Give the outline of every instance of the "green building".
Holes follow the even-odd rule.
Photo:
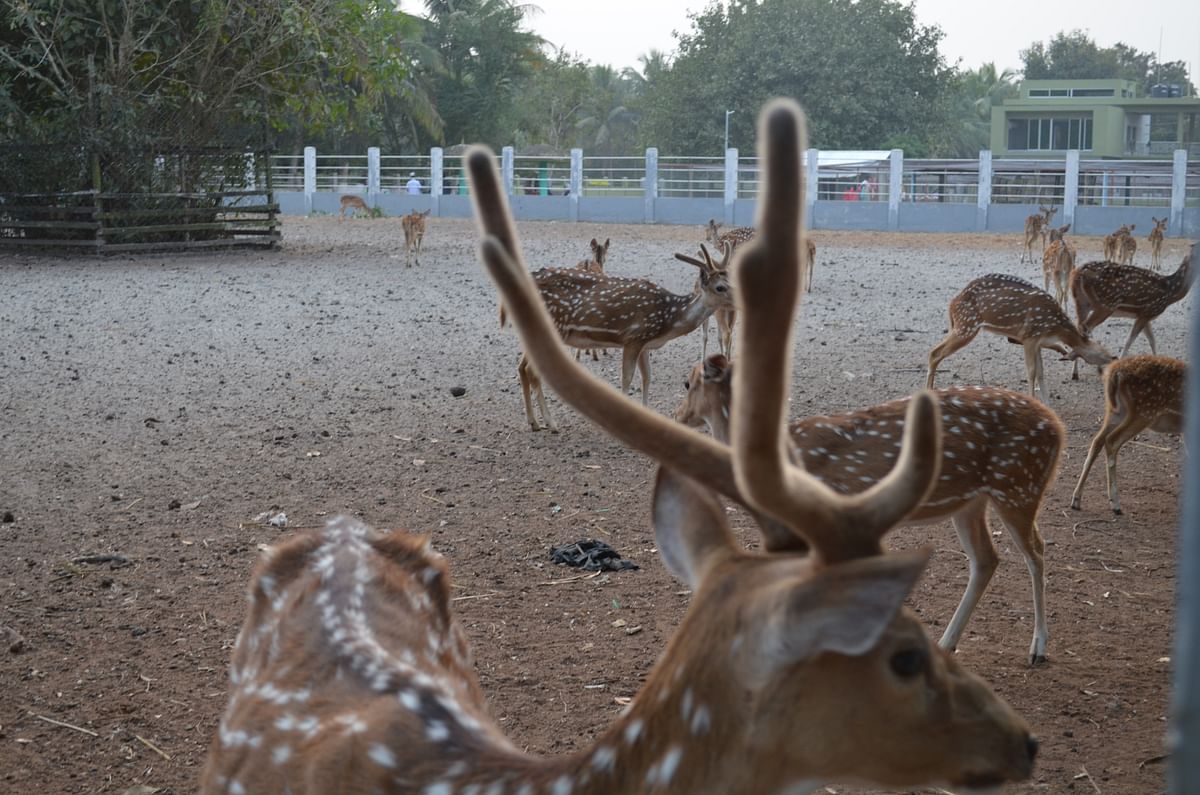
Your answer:
[[[1061,159],[1067,150],[1079,149],[1083,157],[1096,159],[1171,158],[1175,150],[1184,149],[1193,157],[1200,156],[1200,98],[1182,96],[1183,92],[1177,85],[1155,86],[1151,96],[1142,96],[1137,82],[1118,79],[1030,80],[1021,82],[1018,96],[993,107],[991,122],[991,149],[995,157],[1044,157]]]

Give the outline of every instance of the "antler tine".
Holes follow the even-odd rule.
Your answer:
[[[563,346],[530,275],[524,266],[491,153],[479,146],[465,156],[473,199],[484,237],[481,246],[481,257],[502,298],[526,352],[540,375],[561,398],[626,445],[746,506],[734,477],[730,448],[634,403],[573,361]],[[764,534],[773,548],[795,547],[797,539],[783,528],[764,520]]]
[[[803,114],[793,102],[780,100],[766,107],[760,119],[760,145],[766,165],[766,182],[759,215],[759,236],[739,250],[736,293],[745,319],[735,378],[731,430],[737,484],[752,506],[780,520],[805,537],[827,563],[879,552],[881,536],[921,502],[936,476],[940,456],[938,408],[931,395],[918,396],[910,405],[903,452],[892,473],[868,492],[852,497],[837,494],[798,467],[789,465],[789,446],[785,425],[786,398],[791,379],[792,321],[799,298],[804,192],[801,154],[805,139]]]
[[[700,243],[700,253],[703,258],[703,261],[678,252],[674,255],[676,259],[693,265],[705,271],[711,271],[716,267],[705,245]]]

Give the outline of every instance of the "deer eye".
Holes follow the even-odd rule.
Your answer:
[[[685,387],[685,391],[690,391],[690,382],[689,380],[685,380],[684,385]]]
[[[729,287],[725,284],[718,284],[714,286],[714,291],[718,293],[724,293],[728,291]]]
[[[925,650],[917,648],[912,648],[899,651],[893,654],[888,662],[893,672],[902,679],[910,679],[922,673],[926,667],[927,657]]]

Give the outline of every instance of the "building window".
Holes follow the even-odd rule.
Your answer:
[[[1054,98],[1075,97],[1079,98],[1088,97],[1115,97],[1115,89],[1088,88],[1074,88],[1070,89],[1029,89],[1029,98]]]
[[[1092,149],[1092,119],[1088,117],[1080,118],[1038,118],[1011,118],[1008,122],[1008,150],[1013,151],[1062,151],[1073,149],[1088,151]]]

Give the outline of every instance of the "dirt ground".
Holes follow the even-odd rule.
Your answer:
[[[538,754],[559,754],[589,743],[621,710],[614,699],[635,695],[689,601],[657,559],[648,516],[652,463],[613,442],[555,399],[561,435],[529,432],[521,410],[515,334],[498,328],[495,293],[476,261],[473,224],[433,218],[421,267],[405,269],[399,220],[288,219],[280,252],[69,260],[7,255],[0,259],[0,725],[0,792],[121,793],[140,783],[167,794],[192,792],[227,692],[226,664],[243,615],[243,592],[259,546],[341,512],[430,535],[453,569],[457,616],[468,632],[495,717],[518,745]],[[1164,790],[1163,743],[1169,688],[1180,445],[1175,437],[1147,436],[1124,448],[1121,484],[1125,515],[1113,518],[1105,498],[1103,466],[1092,472],[1081,513],[1069,511],[1070,492],[1103,409],[1096,371],[1072,383],[1068,366],[1046,355],[1053,405],[1069,429],[1068,450],[1039,524],[1047,540],[1048,664],[1030,669],[1025,658],[1033,624],[1028,573],[1007,537],[997,528],[1001,567],[968,628],[958,655],[1026,716],[1043,742],[1034,779],[1005,793],[1155,793]],[[974,276],[999,270],[1040,280],[1040,265],[1019,264],[1018,237],[819,233],[815,286],[798,321],[793,415],[831,412],[884,401],[922,386],[927,350],[944,335],[948,299]],[[531,266],[575,263],[585,255],[590,236],[611,237],[610,272],[653,278],[683,292],[695,274],[670,254],[695,250],[700,228],[525,223],[520,227]],[[968,566],[947,523],[894,533],[894,546],[933,545],[936,556],[911,601],[937,637],[964,589]],[[1021,351],[985,334],[943,365],[938,384],[984,382],[1025,389]],[[586,537],[603,538],[643,568],[584,579],[547,561],[548,547]],[[655,352],[651,406],[672,411],[701,346],[698,332]],[[1161,353],[1184,357],[1187,299],[1155,323]],[[1117,319],[1100,328],[1100,340],[1119,350],[1131,323]],[[618,356],[588,365],[616,383]],[[752,524],[737,515],[734,522],[749,547],[758,542]],[[1081,261],[1099,257],[1099,240],[1080,239]],[[264,512],[286,512],[286,530],[262,524]],[[1185,245],[1169,240],[1167,265],[1178,264]],[[106,562],[76,562],[88,555],[120,556]]]

